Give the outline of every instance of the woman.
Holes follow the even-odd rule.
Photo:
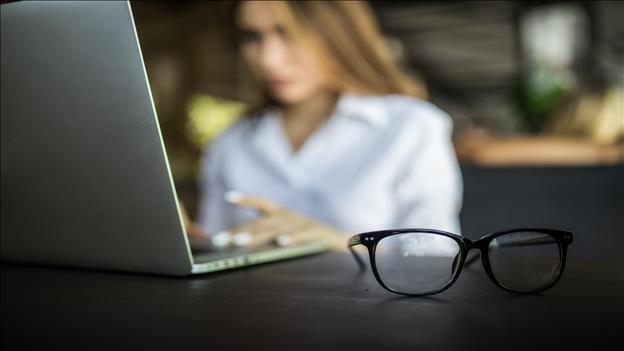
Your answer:
[[[231,239],[234,245],[260,245],[270,242],[285,245],[321,238],[335,249],[345,248],[347,234],[371,230],[401,227],[427,227],[460,233],[458,217],[461,204],[461,176],[451,141],[452,123],[447,114],[424,100],[424,89],[403,75],[392,60],[366,4],[355,2],[241,2],[237,7],[236,21],[240,35],[240,49],[264,99],[257,112],[243,119],[210,143],[203,159],[200,188],[202,193],[197,227],[190,226],[189,234],[211,236],[215,245],[226,245]]]

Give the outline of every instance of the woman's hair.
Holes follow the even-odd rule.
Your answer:
[[[379,30],[371,9],[365,2],[357,1],[277,1],[271,3],[285,32],[294,44],[306,49],[306,54],[314,55],[331,89],[338,93],[347,91],[365,95],[400,94],[424,99],[428,96],[425,87],[410,77],[400,69],[397,63]],[[252,110],[257,110],[275,104],[266,90],[259,86],[261,101]]]

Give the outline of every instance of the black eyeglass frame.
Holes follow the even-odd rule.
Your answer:
[[[374,275],[379,284],[385,289],[394,293],[410,296],[423,296],[437,294],[449,288],[458,278],[465,264],[468,253],[473,249],[479,249],[483,266],[488,276],[497,286],[506,291],[516,293],[537,293],[548,289],[555,285],[562,275],[565,265],[568,245],[572,243],[574,234],[570,231],[544,228],[518,228],[499,231],[489,234],[475,241],[456,234],[440,230],[417,228],[408,228],[404,229],[395,229],[367,232],[351,236],[348,241],[348,247],[354,258],[363,270],[366,266],[364,261],[353,247],[360,244],[365,246],[368,250],[371,267]],[[434,291],[423,293],[413,293],[397,291],[387,286],[381,278],[376,268],[375,255],[377,244],[386,237],[405,233],[425,233],[441,235],[452,239],[457,242],[460,248],[459,264],[448,283],[439,289]],[[560,251],[560,263],[557,272],[549,284],[538,289],[527,291],[521,291],[510,289],[499,282],[496,278],[491,267],[488,252],[488,248],[492,240],[503,235],[518,232],[528,232],[526,231],[551,235],[556,241]]]

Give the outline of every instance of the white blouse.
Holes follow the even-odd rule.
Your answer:
[[[427,228],[444,230],[460,234],[459,214],[462,198],[462,178],[451,140],[452,122],[448,115],[431,103],[401,95],[369,96],[343,94],[330,118],[294,153],[282,127],[280,113],[272,109],[256,118],[241,120],[216,138],[208,146],[203,157],[200,180],[201,192],[198,223],[207,233],[216,233],[257,217],[254,211],[235,207],[225,201],[223,195],[230,190],[247,195],[261,196],[283,206],[352,234],[366,231],[399,228]]]

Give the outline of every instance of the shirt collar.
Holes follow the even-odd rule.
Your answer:
[[[377,96],[364,96],[345,92],[340,97],[335,110],[335,114],[342,116],[361,120],[376,128],[382,128],[387,126],[389,117],[383,103],[383,99]]]

